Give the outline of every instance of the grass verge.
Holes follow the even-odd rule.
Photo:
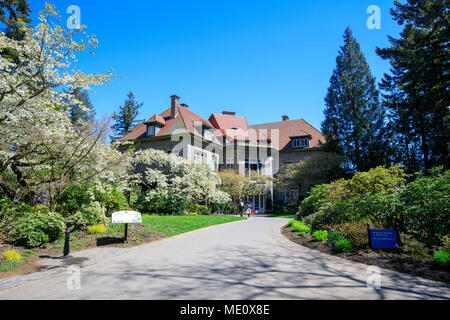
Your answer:
[[[167,235],[168,237],[206,227],[236,221],[245,220],[246,218],[235,217],[231,216],[166,216],[142,214],[143,224]]]

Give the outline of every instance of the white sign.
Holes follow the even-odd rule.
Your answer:
[[[122,211],[118,212],[112,213],[112,222],[113,224],[126,223],[142,223],[142,218],[140,213],[139,212],[131,211]]]

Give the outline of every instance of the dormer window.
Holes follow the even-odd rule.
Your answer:
[[[164,127],[165,123],[165,122],[164,118],[158,115],[154,115],[154,116],[144,123],[147,127],[146,134],[144,134],[148,137],[156,136],[161,128]]]
[[[293,138],[292,141],[292,148],[302,148],[309,147],[309,140],[311,140],[307,137],[303,138]]]
[[[147,136],[149,137],[154,136],[158,133],[160,128],[158,127],[154,124],[151,124],[147,126]]]
[[[210,141],[212,142],[214,139],[214,129],[210,129],[207,127],[203,127],[202,130],[202,135],[205,140]]]

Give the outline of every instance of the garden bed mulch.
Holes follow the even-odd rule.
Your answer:
[[[70,253],[81,251],[97,247],[114,247],[125,248],[140,245],[164,238],[166,235],[151,228],[144,225],[137,224],[135,225],[129,225],[128,234],[128,242],[123,244],[123,232],[111,232],[100,234],[90,234],[84,230],[79,230],[71,234],[70,249]],[[47,268],[38,263],[40,260],[45,259],[61,257],[63,254],[64,239],[60,239],[41,248],[29,248],[21,246],[15,246],[6,242],[5,240],[0,238],[0,258],[7,250],[17,250],[23,257],[19,266],[10,271],[0,272],[0,279],[23,275],[42,270]],[[26,253],[27,249],[36,253],[34,254]]]
[[[370,252],[362,250],[353,252],[346,254],[336,252],[325,242],[317,242],[312,236],[302,237],[299,232],[293,232],[291,227],[283,226],[281,232],[285,237],[293,242],[318,251],[368,265],[375,265],[385,269],[392,270],[432,280],[450,284],[450,268],[441,266],[433,261],[429,261],[423,262],[414,260],[405,254],[380,250],[374,250]]]

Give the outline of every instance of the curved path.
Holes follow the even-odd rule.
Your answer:
[[[288,219],[256,217],[242,222],[235,222],[203,229],[133,248],[120,255],[81,268],[81,290],[69,290],[66,285],[69,274],[65,273],[54,274],[46,278],[27,282],[19,286],[0,291],[0,299],[200,299],[233,299],[237,300],[256,299],[450,299],[450,286],[404,274],[381,269],[381,289],[368,288],[366,283],[369,276],[366,265],[353,262],[314,251],[291,242],[280,234],[280,229]],[[83,251],[77,257],[83,257]]]

